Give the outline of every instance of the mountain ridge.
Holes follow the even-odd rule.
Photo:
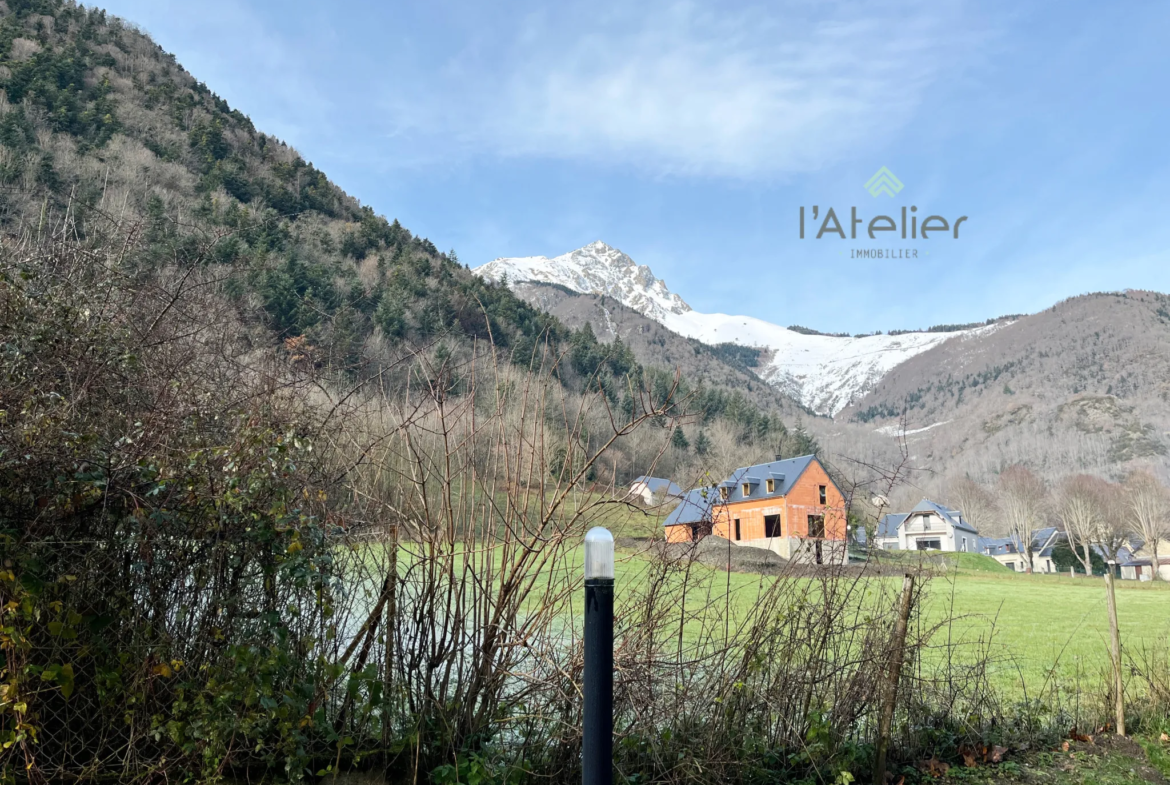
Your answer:
[[[819,414],[835,416],[876,386],[889,371],[909,358],[953,338],[994,331],[1000,322],[945,332],[911,331],[850,337],[820,334],[804,329],[796,330],[754,317],[695,311],[646,266],[637,265],[629,256],[599,240],[557,257],[500,257],[472,270],[488,280],[513,284],[529,281],[560,285],[580,293],[609,296],[683,336],[711,345],[734,344],[762,349],[768,362],[758,370],[758,376]]]

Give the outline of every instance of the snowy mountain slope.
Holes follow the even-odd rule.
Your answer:
[[[878,335],[855,338],[802,334],[753,317],[691,312],[683,314],[669,314],[660,321],[669,329],[710,344],[728,342],[768,348],[772,354],[759,376],[788,392],[814,411],[832,416],[874,387],[889,371],[906,360],[947,340],[963,336],[972,331],[941,333],[908,333],[894,336]],[[995,325],[977,329],[981,331],[994,329]]]
[[[949,339],[994,330],[998,325],[950,333],[908,333],[896,336],[880,335],[855,338],[803,334],[753,317],[696,312],[645,266],[640,266],[622,252],[598,241],[572,252],[550,259],[544,256],[496,259],[473,271],[490,280],[515,282],[532,281],[562,285],[576,292],[609,296],[678,333],[710,344],[736,343],[765,349],[769,353],[767,366],[759,369],[759,375],[816,412],[833,416],[874,387],[889,371],[902,362]]]
[[[682,314],[692,310],[677,294],[671,293],[662,280],[655,278],[649,267],[637,265],[629,256],[601,242],[597,241],[575,251],[550,259],[544,256],[496,259],[472,271],[487,279],[499,281],[506,275],[509,282],[532,281],[562,285],[580,293],[610,296],[627,306],[660,323],[667,314]]]

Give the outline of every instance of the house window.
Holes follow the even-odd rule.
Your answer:
[[[746,498],[750,496],[750,483],[742,483],[742,495]]]
[[[771,494],[775,492],[775,480],[770,478],[766,480],[766,487],[767,493]]]
[[[708,522],[690,524],[691,537],[692,541],[697,541],[711,534],[712,532],[712,525]]]
[[[734,536],[736,541],[740,541],[741,537],[740,519],[736,518],[738,519],[734,519]]]
[[[728,499],[729,493],[728,488],[724,487],[720,487],[719,492],[720,490],[720,498],[725,501]]]
[[[819,491],[819,504],[824,506],[827,502],[827,489],[825,485],[820,485],[818,489]]]
[[[917,542],[917,550],[921,551],[928,550],[941,550],[941,541],[938,539],[919,539]]]
[[[778,515],[764,515],[764,522],[765,537],[769,538],[774,537],[782,536],[781,525],[781,517]]]
[[[825,536],[824,515],[808,515],[808,536],[811,538],[822,538]]]

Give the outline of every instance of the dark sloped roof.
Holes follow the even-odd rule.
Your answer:
[[[712,518],[712,510],[718,497],[718,493],[715,488],[700,488],[686,492],[679,504],[667,517],[663,526],[685,525],[710,522]]]
[[[723,482],[718,486],[728,489],[727,503],[786,495],[811,463],[817,459],[814,454],[799,457],[750,466],[737,469]],[[774,479],[775,490],[769,494],[763,479]],[[748,482],[750,494],[744,497],[741,485]]]
[[[977,546],[980,552],[993,556],[997,556],[1011,554],[1017,552],[1013,538],[997,538],[979,537],[977,541]]]
[[[1126,566],[1130,567],[1137,566],[1152,566],[1152,557],[1146,557],[1130,558],[1128,561],[1121,563],[1121,566]],[[1158,556],[1159,567],[1163,566],[1170,565],[1170,557]]]
[[[897,529],[904,521],[908,517],[908,513],[893,513],[885,515],[880,519],[876,534],[876,537],[884,538],[897,536]]]
[[[1118,549],[1117,558],[1118,563],[1124,564],[1132,560],[1134,552],[1141,547],[1135,548],[1123,545]],[[1104,560],[1108,559],[1111,555],[1099,544],[1093,544],[1090,548]]]
[[[998,538],[979,537],[978,546],[981,552],[994,556],[1016,553],[1022,553],[1024,549],[1014,535],[1008,537]],[[1055,527],[1048,527],[1034,531],[1032,545],[1034,556],[1051,557],[1054,548],[1062,533]]]
[[[669,479],[644,476],[640,476],[635,479],[633,484],[644,483],[653,495],[654,494],[664,491],[669,495],[682,496],[682,490],[678,485]]]

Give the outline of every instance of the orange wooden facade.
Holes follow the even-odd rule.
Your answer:
[[[740,501],[720,502],[717,497],[712,512],[712,525],[705,531],[702,525],[678,525],[665,527],[667,542],[686,542],[709,533],[734,541],[754,540],[769,537],[790,537],[831,540],[845,540],[847,532],[845,500],[820,463],[813,459],[786,495],[765,495]],[[823,532],[819,538],[809,531],[810,515],[816,528],[818,519],[823,520]],[[820,503],[822,488],[824,492],[824,503]]]

